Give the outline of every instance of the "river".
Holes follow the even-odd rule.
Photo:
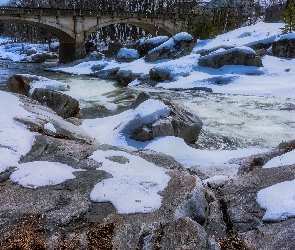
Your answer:
[[[51,79],[60,81],[70,85],[70,91],[65,93],[77,99],[80,103],[82,118],[90,118],[103,117],[116,114],[126,110],[136,97],[139,92],[144,91],[148,92],[154,96],[158,96],[178,101],[189,107],[200,117],[204,124],[198,141],[194,147],[202,149],[232,149],[254,147],[270,148],[276,146],[281,142],[290,140],[295,138],[295,114],[294,99],[240,95],[216,94],[207,92],[193,91],[172,91],[143,86],[133,87],[120,87],[114,81],[108,80],[104,80],[91,76],[83,76],[62,74],[43,70],[50,65],[46,64],[30,63],[16,63],[9,61],[2,60],[0,63],[0,90],[6,90],[7,79],[12,75],[18,73],[32,74],[46,77]]]

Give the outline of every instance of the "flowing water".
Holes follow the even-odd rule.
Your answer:
[[[279,98],[254,96],[238,95],[216,94],[206,92],[192,91],[172,91],[143,86],[128,88],[118,86],[114,81],[104,80],[89,76],[79,76],[43,71],[43,67],[48,67],[48,65],[34,64],[14,63],[6,61],[0,61],[0,90],[7,90],[6,83],[8,77],[16,73],[22,73],[38,75],[63,82],[70,85],[70,91],[65,93],[79,100],[83,118],[91,118],[102,117],[116,114],[126,110],[136,97],[139,92],[144,91],[148,92],[154,96],[158,96],[181,102],[190,108],[200,117],[203,122],[203,128],[198,141],[195,147],[203,149],[231,149],[253,147],[273,147],[283,141],[287,141],[295,138],[295,100]]]

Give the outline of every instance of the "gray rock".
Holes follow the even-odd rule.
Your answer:
[[[186,55],[189,55],[194,47],[196,42],[193,38],[193,37],[188,34],[184,32],[176,35],[171,38],[167,41],[149,52],[143,59],[147,62],[154,62],[158,60],[169,59],[177,59]]]
[[[219,68],[225,65],[237,65],[254,66],[261,67],[263,66],[260,57],[256,56],[255,51],[250,49],[246,51],[243,49],[239,48],[235,48],[233,49],[232,49],[217,53],[213,53],[206,56],[200,57],[199,61],[199,65],[203,67],[206,67]]]
[[[160,249],[178,249],[197,250],[195,249],[203,250],[208,249],[207,235],[203,228],[199,224],[187,217],[184,217],[170,223],[163,228],[162,236],[159,241]]]
[[[171,77],[170,75],[171,71],[170,69],[160,68],[155,67],[151,69],[150,69],[149,73],[150,79],[153,81],[160,82],[167,81],[165,80],[171,81]]]
[[[32,57],[32,60],[36,62],[43,62],[47,60],[57,59],[58,57],[58,55],[50,53],[36,53],[38,54],[34,54]]]
[[[161,100],[169,107],[170,111],[170,115],[165,118],[161,118],[154,122],[150,124],[146,124],[134,130],[131,137],[132,139],[140,141],[147,141],[147,137],[150,141],[156,137],[165,136],[174,136],[179,137],[184,139],[186,143],[193,143],[197,140],[202,127],[202,123],[198,116],[197,116],[188,108],[178,103],[166,100]]]
[[[70,96],[67,95],[59,92],[47,89],[37,88],[33,91],[32,97],[33,99],[50,108],[56,112],[59,115],[64,118],[74,117],[78,114],[80,110],[78,101]]]
[[[138,78],[141,74],[142,73],[135,74],[137,73],[132,73],[132,71],[130,70],[119,70],[116,75],[116,80],[119,85],[126,86],[134,80]]]
[[[274,56],[288,58],[295,58],[295,39],[283,39],[273,42],[272,47],[272,53]]]
[[[91,67],[91,70],[95,71],[99,71],[103,69],[103,68],[107,66],[107,65],[105,62],[104,64],[100,64],[94,65]]]
[[[26,75],[12,75],[8,80],[8,81],[7,85],[10,92],[22,94],[28,96],[30,88],[30,83],[35,80],[38,80],[38,77]]]
[[[176,211],[175,216],[176,218],[187,217],[188,217],[202,225],[205,221],[206,217],[207,202],[205,196],[205,190],[202,184],[202,181],[198,178],[196,178],[196,188],[193,195],[191,199],[187,200],[179,206],[179,207]]]
[[[130,108],[133,109],[137,108],[140,104],[147,100],[151,98],[151,95],[149,93],[145,92],[140,92],[137,96],[136,100],[131,104]]]
[[[289,220],[278,223],[265,224],[263,226],[245,233],[241,233],[239,236],[244,240],[246,246],[250,249],[268,250],[285,249],[295,249],[295,236],[294,232],[295,224],[295,219],[289,219]]]

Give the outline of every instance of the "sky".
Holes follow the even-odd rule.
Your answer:
[[[4,0],[0,0],[0,4],[1,6],[5,5],[10,1]]]

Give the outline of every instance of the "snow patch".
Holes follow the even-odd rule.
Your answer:
[[[291,181],[287,181],[280,183],[274,185],[264,189],[260,190],[257,195],[257,201],[262,208],[266,209],[266,212],[262,219],[263,221],[268,222],[276,222],[288,219],[288,218],[295,217],[295,180]]]
[[[67,165],[56,162],[38,161],[30,162],[21,164],[18,165],[18,169],[12,173],[10,177],[11,181],[16,182],[26,188],[31,188],[35,189],[41,186],[56,185],[61,183],[69,179],[74,179],[75,177],[72,172],[78,171],[82,171],[78,169],[74,169]]]
[[[272,168],[277,167],[290,165],[295,164],[295,150],[290,151],[280,156],[275,157],[266,163],[263,167],[264,168]]]
[[[95,202],[112,202],[119,213],[136,213],[141,212],[146,213],[154,211],[160,207],[162,198],[158,193],[166,187],[170,178],[166,173],[166,169],[157,166],[137,156],[134,156],[124,152],[111,150],[107,151],[95,151],[90,158],[103,163],[99,170],[103,170],[111,174],[114,178],[107,179],[95,185],[95,186],[90,195],[91,200]],[[128,160],[125,164],[122,164],[112,161],[110,157],[123,157]]]

